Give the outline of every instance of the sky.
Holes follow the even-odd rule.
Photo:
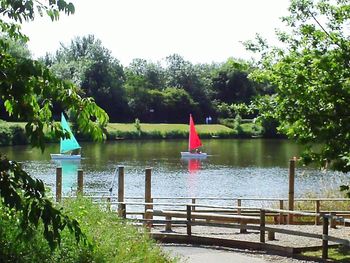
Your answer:
[[[114,56],[126,67],[134,58],[140,58],[155,62],[159,61],[172,54],[178,54],[193,63],[201,63],[224,62],[230,57],[248,59],[253,55],[246,51],[241,43],[243,41],[252,40],[257,32],[273,43],[275,42],[274,33],[276,28],[283,28],[280,17],[288,14],[287,8],[290,0],[69,0],[75,5],[76,13],[70,16],[61,15],[59,21],[52,22],[47,16],[22,25],[23,32],[28,35],[30,39],[28,46],[35,58],[42,56],[47,52],[53,53],[60,47],[60,43],[67,45],[75,37],[91,34],[102,41],[102,45],[110,50]]]

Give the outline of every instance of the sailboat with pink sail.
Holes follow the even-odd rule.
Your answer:
[[[203,158],[207,157],[207,153],[204,153],[199,150],[199,149],[202,145],[201,141],[196,131],[195,125],[191,114],[190,114],[189,133],[189,139],[188,148],[188,152],[181,152],[181,157],[186,158]]]

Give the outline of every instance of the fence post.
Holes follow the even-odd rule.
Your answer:
[[[78,172],[77,185],[77,195],[83,195],[83,171],[82,169],[78,169],[77,174]]]
[[[145,171],[145,203],[153,203],[151,192],[151,177],[152,169],[150,168],[146,168]],[[153,219],[153,214],[146,213],[147,210],[149,209],[153,209],[153,205],[145,205],[145,215],[147,216],[146,219]],[[148,222],[147,221],[147,226],[150,227],[152,226],[152,223]]]
[[[275,232],[273,231],[268,231],[268,240],[273,241],[271,240],[275,240]]]
[[[172,229],[171,218],[172,220],[171,216],[166,216],[165,219],[167,220],[165,228],[165,231],[172,231],[172,230],[171,227]]]
[[[266,210],[262,209],[260,211],[260,241],[261,243],[265,243],[265,211]]]
[[[283,212],[280,212],[279,215],[279,224],[284,224],[284,216]],[[282,210],[284,209],[284,202],[283,200],[279,200],[279,209]]]
[[[107,199],[107,210],[110,211],[111,211],[111,199],[109,196]]]
[[[61,202],[62,196],[62,167],[57,167],[56,170],[56,202]]]
[[[190,236],[191,236],[191,206],[189,205],[185,206],[187,207],[187,235]]]
[[[120,205],[121,209],[121,217],[125,219],[126,219],[126,204],[125,203],[121,203]]]
[[[335,219],[336,215],[336,212],[331,212],[330,215],[331,213],[331,217],[330,226],[331,228],[336,229],[336,217]]]
[[[195,212],[195,208],[196,210],[195,206],[196,200],[195,198],[192,198],[192,204],[193,204],[192,208],[192,212]],[[192,221],[193,222],[196,220],[193,218]]]
[[[288,210],[293,211],[294,209],[294,193],[295,175],[295,171],[296,159],[295,157],[289,161],[289,187],[288,206]],[[293,214],[288,213],[288,224],[292,224],[293,222]]]
[[[243,233],[247,233],[247,229],[246,224],[243,220],[240,220],[240,231],[241,235]],[[242,201],[239,197],[237,200],[237,214],[240,215],[242,211],[241,208],[238,208],[242,206]]]
[[[123,211],[122,204],[120,203],[124,202],[124,166],[118,166],[118,204],[119,202],[118,209],[118,214],[121,218],[123,215]]]
[[[237,207],[242,207],[241,206],[242,204],[242,200],[238,198],[237,201]],[[237,214],[240,215],[241,213],[241,209],[239,208],[237,210]]]
[[[315,203],[315,213],[318,214],[320,213],[320,200],[316,200]],[[319,225],[320,223],[320,218],[317,214],[315,217],[315,225]]]
[[[323,217],[323,227],[322,244],[322,259],[324,259],[324,260],[328,258],[328,230],[329,220],[327,216],[325,214]]]

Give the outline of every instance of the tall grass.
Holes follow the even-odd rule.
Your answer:
[[[69,231],[63,231],[62,235],[61,246],[52,252],[43,237],[42,231],[32,230],[23,234],[19,232],[18,221],[19,215],[0,206],[0,262],[110,262],[172,262],[176,261],[166,255],[147,234],[144,229],[131,226],[128,222],[117,217],[116,213],[104,211],[90,200],[85,198],[65,201],[63,208],[67,214],[77,219],[84,233],[86,234],[90,244],[76,243],[74,236],[71,235]]]
[[[319,188],[317,192],[310,191],[303,194],[300,198],[304,198],[315,199],[322,197],[323,198],[346,198],[344,193],[340,191],[340,186],[347,177],[342,177],[341,173],[336,173],[334,174],[330,174],[319,182]],[[350,199],[347,201],[321,201],[321,208],[320,206],[321,211],[350,211]],[[315,201],[301,201],[299,202],[295,202],[295,209],[307,211],[307,210],[311,211],[315,211]],[[301,176],[309,176],[307,172]]]

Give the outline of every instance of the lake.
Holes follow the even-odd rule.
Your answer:
[[[152,195],[156,197],[177,197],[184,196],[207,197],[288,197],[288,167],[289,159],[300,154],[302,147],[288,140],[248,139],[212,139],[202,141],[205,146],[203,150],[210,155],[205,160],[185,160],[180,158],[180,152],[187,149],[187,140],[167,140],[117,141],[101,143],[82,143],[82,154],[83,158],[81,161],[55,162],[50,159],[50,153],[58,153],[60,145],[48,144],[44,153],[29,146],[1,147],[1,152],[5,154],[11,159],[22,162],[24,169],[37,178],[41,179],[49,186],[54,188],[55,182],[55,168],[61,165],[63,169],[63,190],[66,194],[72,189],[76,189],[76,169],[81,168],[84,172],[84,189],[88,192],[108,191],[111,187],[117,166],[121,165],[125,167],[125,196],[144,196],[145,168],[152,167]],[[341,183],[349,179],[349,175],[335,172],[324,172],[310,168],[298,167],[295,182],[295,196],[299,197],[309,193],[322,194],[326,190],[332,188],[337,189]],[[117,189],[117,177],[113,187],[114,193]]]

